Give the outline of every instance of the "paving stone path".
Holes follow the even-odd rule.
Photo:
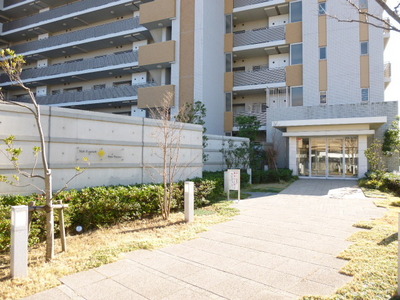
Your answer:
[[[338,272],[347,262],[335,257],[352,243],[345,240],[359,229],[351,226],[358,221],[381,217],[386,211],[374,206],[371,199],[367,199],[357,187],[355,181],[335,180],[299,180],[278,195],[265,195],[255,194],[253,198],[241,201],[234,205],[242,211],[234,220],[216,225],[196,239],[154,251],[141,250],[126,254],[123,260],[91,270],[61,278],[62,286],[26,298],[31,300],[38,299],[119,299],[259,299],[271,300],[278,299],[297,299],[305,295],[329,295],[352,279]]]

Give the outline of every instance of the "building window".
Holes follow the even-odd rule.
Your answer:
[[[318,13],[321,17],[321,15],[325,15],[326,13],[326,2],[320,2],[318,5]]]
[[[325,91],[320,91],[320,104],[326,104],[327,102],[327,92]]]
[[[369,44],[367,40],[366,42],[362,42],[360,43],[360,47],[361,55],[368,55],[369,51]]]
[[[225,106],[225,111],[227,112],[231,112],[232,110],[232,95],[233,94],[229,93],[224,94],[226,95]]]
[[[303,87],[291,87],[291,102],[292,106],[303,106]]]
[[[360,0],[359,3],[359,8],[362,9],[367,9],[368,7],[368,0]]]
[[[131,81],[122,81],[118,82],[115,82],[113,83],[113,87],[130,86],[132,85]]]
[[[362,88],[361,91],[361,101],[364,102],[369,101],[369,89],[367,88]]]
[[[226,24],[226,29],[225,33],[227,34],[232,33],[232,15],[227,15],[225,16]]]
[[[302,2],[300,1],[296,1],[298,2],[291,2],[290,5],[290,19],[291,23],[297,22],[301,22],[302,20]]]
[[[302,64],[303,63],[302,59],[303,55],[302,55],[303,50],[301,42],[300,44],[291,44],[290,46],[291,64],[292,65]]]
[[[268,107],[266,103],[262,103],[261,110],[262,112],[266,112]]]
[[[94,85],[93,88],[94,90],[105,89],[106,85],[104,84],[97,84],[99,85]]]
[[[232,53],[227,53],[226,56],[226,72],[232,72]]]
[[[327,51],[326,47],[320,47],[319,50],[319,56],[320,60],[326,60],[327,56],[326,50]]]

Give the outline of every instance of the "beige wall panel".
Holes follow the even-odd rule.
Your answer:
[[[169,41],[165,42],[146,45],[139,48],[139,65],[143,66],[148,65],[171,62],[175,61],[175,41]]]
[[[369,56],[367,55],[363,56],[361,56],[360,61],[360,82],[361,88],[369,88],[370,86],[370,75],[369,60]]]
[[[319,34],[319,46],[326,46],[327,44],[327,23],[326,16],[319,16],[318,26],[319,26],[318,30]]]
[[[145,3],[140,5],[140,23],[145,24],[159,21],[174,18],[176,17],[176,0],[156,0],[156,1]]]
[[[228,72],[226,73],[225,74],[225,78],[224,91],[227,92],[231,92],[233,88],[234,77],[233,72]]]
[[[369,39],[369,25],[364,23],[360,23],[359,25],[360,35],[360,41],[368,41]],[[361,14],[359,18],[361,22],[366,22],[367,20],[366,16]]]
[[[234,13],[233,12],[234,4],[234,0],[225,0],[225,13],[226,15]]]
[[[193,103],[194,99],[194,42],[195,20],[195,0],[188,0],[184,1],[181,1],[181,16],[180,51],[180,61],[185,63],[181,63],[179,67],[180,71],[180,84],[179,97],[181,106],[187,103]]]
[[[225,112],[224,115],[224,130],[225,132],[229,132],[232,131],[234,123],[233,120],[233,112]]]
[[[327,61],[325,60],[323,60],[319,62],[319,87],[320,91],[327,91],[328,87],[328,82],[327,75],[328,77],[327,66]]]
[[[286,82],[287,86],[302,86],[303,84],[303,65],[295,65],[291,66],[287,66],[286,69]]]
[[[164,85],[166,86],[149,87],[143,88],[139,88],[138,91],[138,108],[146,108],[157,107],[161,106],[162,101],[165,96],[169,93],[175,94],[175,86],[173,85]],[[173,106],[176,103],[172,103]],[[174,96],[173,99],[175,98]]]
[[[225,50],[224,48],[225,53],[232,52],[233,50],[233,37],[234,37],[233,33],[228,33],[230,34],[225,34]]]
[[[298,43],[302,42],[302,22],[298,22],[294,23],[290,23],[286,25],[286,39],[287,43],[291,44],[294,43]]]

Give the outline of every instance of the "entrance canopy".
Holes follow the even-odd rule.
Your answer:
[[[337,136],[360,135],[374,135],[375,130],[387,122],[387,116],[383,116],[381,117],[372,117],[350,118],[321,119],[299,120],[277,121],[272,123],[272,126],[284,132],[282,136],[289,137],[314,136]]]

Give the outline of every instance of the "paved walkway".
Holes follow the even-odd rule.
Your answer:
[[[107,299],[266,299],[297,299],[301,296],[313,294],[328,295],[352,279],[337,272],[347,263],[335,257],[350,245],[345,239],[358,230],[351,225],[358,221],[381,217],[386,210],[375,207],[370,199],[366,199],[360,190],[355,187],[355,181],[333,180],[298,180],[279,195],[272,195],[243,200],[237,206],[242,213],[231,221],[213,226],[211,230],[202,234],[196,239],[154,251],[140,250],[126,254],[124,259],[92,270],[71,275],[60,279],[63,285],[35,295],[27,299],[94,299],[98,300]]]

